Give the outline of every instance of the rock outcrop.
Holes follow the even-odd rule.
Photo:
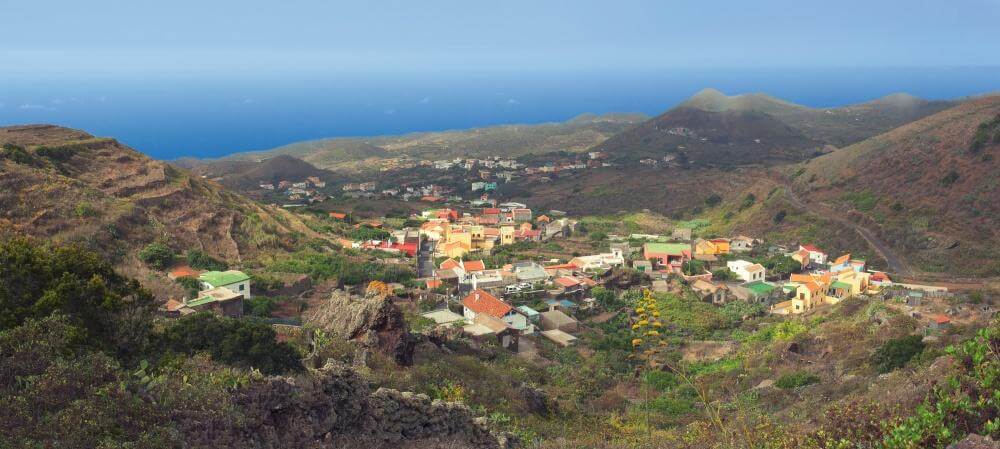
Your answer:
[[[413,363],[414,348],[419,339],[411,335],[403,314],[384,293],[370,292],[363,296],[355,296],[343,290],[335,290],[329,299],[317,307],[307,310],[303,317],[305,322],[318,328],[359,344],[362,349],[371,350],[393,357],[397,364],[407,366]]]
[[[476,418],[465,404],[430,399],[425,395],[380,388],[373,393],[364,380],[348,367],[332,362],[320,369],[305,376],[293,378],[275,377],[248,386],[237,391],[235,403],[245,413],[236,439],[256,448],[385,447],[496,449],[516,447],[516,442],[506,435],[493,435],[481,418]]]

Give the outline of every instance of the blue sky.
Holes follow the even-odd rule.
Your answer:
[[[136,72],[185,75],[298,72],[325,73],[368,71],[406,72],[420,70],[492,71],[717,67],[1000,66],[1000,0],[887,0],[805,1],[801,0],[591,1],[356,0],[352,1],[286,0],[160,0],[0,0],[0,13],[4,26],[0,40],[0,70],[10,73],[53,76]]]

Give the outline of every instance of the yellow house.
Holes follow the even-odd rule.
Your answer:
[[[845,270],[835,276],[836,278],[831,285],[833,296],[843,299],[863,293],[868,291],[870,283],[870,273],[864,272],[858,272],[851,270]]]
[[[459,241],[453,241],[440,244],[437,251],[440,255],[451,258],[463,258],[471,249],[467,243]]]
[[[730,244],[728,240],[724,239],[717,239],[707,240],[699,239],[695,244],[695,254],[704,255],[713,255],[728,254],[730,251]]]
[[[500,228],[500,245],[509,245],[515,243],[515,228],[512,226],[504,226]]]

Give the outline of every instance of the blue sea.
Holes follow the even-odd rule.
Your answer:
[[[134,75],[29,76],[0,74],[0,124],[51,123],[82,129],[96,135],[114,137],[156,158],[215,157],[242,151],[266,149],[302,140],[339,136],[362,136],[453,129],[512,123],[536,123],[567,120],[582,113],[643,112],[655,116],[705,87],[713,87],[728,94],[762,92],[805,105],[819,107],[857,103],[900,91],[930,99],[950,99],[1000,90],[1000,67],[979,68],[781,69],[684,69],[645,71],[625,70],[476,73],[437,72],[351,73],[260,75],[245,73],[199,77]]]

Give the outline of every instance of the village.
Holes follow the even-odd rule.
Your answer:
[[[315,176],[309,176],[299,180],[261,180],[258,184],[258,193],[287,207],[300,207],[325,201],[330,198],[361,199],[397,199],[402,201],[441,202],[455,202],[463,200],[463,194],[475,202],[484,201],[479,195],[489,195],[505,183],[530,181],[549,182],[556,176],[583,170],[615,166],[602,151],[593,151],[568,158],[548,161],[534,162],[530,165],[511,158],[496,157],[482,158],[459,158],[444,160],[423,160],[415,161],[408,158],[389,159],[383,162],[378,172],[385,173],[413,169],[425,169],[457,176],[457,181],[446,184],[400,181],[391,177],[339,183],[327,182]],[[662,161],[652,161],[653,165],[661,162],[670,165],[676,165],[673,156],[665,156]]]
[[[411,285],[391,284],[391,291],[405,292],[405,296],[422,305],[418,314],[441,329],[458,330],[471,341],[488,342],[519,353],[519,347],[532,348],[539,338],[563,348],[577,344],[577,333],[588,324],[605,322],[626,311],[610,307],[600,296],[637,288],[659,293],[686,295],[717,307],[738,301],[755,306],[760,313],[789,318],[857,297],[896,302],[909,315],[925,323],[929,334],[948,326],[951,320],[992,311],[948,307],[940,299],[954,295],[947,288],[894,282],[887,273],[869,268],[864,260],[845,254],[833,256],[808,242],[785,246],[742,235],[725,238],[693,238],[691,228],[676,228],[669,234],[606,235],[606,250],[587,253],[576,251],[563,257],[512,251],[519,248],[578,240],[584,235],[579,222],[556,210],[537,215],[526,204],[491,202],[485,207],[431,208],[409,217],[412,225],[389,230],[381,220],[361,220],[350,225],[378,238],[354,240],[337,236],[334,241],[344,249],[375,253],[380,258],[412,267],[416,277]],[[250,276],[240,270],[202,271],[181,265],[170,270],[169,277],[197,279],[199,293],[193,297],[169,300],[163,311],[173,317],[206,310],[229,317],[243,317],[245,300],[252,298]],[[347,223],[353,219],[345,213],[330,212],[329,219]]]

